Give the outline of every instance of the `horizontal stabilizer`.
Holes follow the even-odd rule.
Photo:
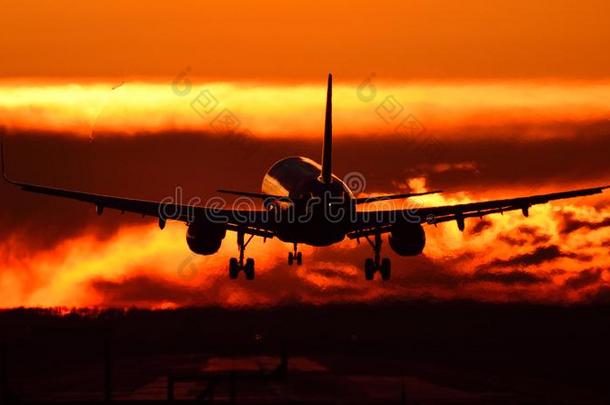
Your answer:
[[[262,199],[270,199],[290,202],[289,197],[284,196],[272,195],[263,193],[251,192],[238,191],[234,190],[218,189],[217,191],[221,193],[228,194],[236,195],[246,197]]]
[[[435,190],[433,191],[424,192],[418,193],[411,193],[397,194],[381,196],[377,196],[360,198],[356,198],[355,201],[356,204],[372,203],[373,202],[400,199],[425,195],[441,193],[443,190]]]

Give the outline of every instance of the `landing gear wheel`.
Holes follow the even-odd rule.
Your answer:
[[[250,258],[248,258],[245,265],[244,270],[246,277],[247,280],[253,280],[255,277],[255,264],[254,259]]]
[[[391,273],[391,262],[389,258],[384,258],[381,263],[380,270],[382,280],[386,281],[390,279]]]
[[[288,257],[288,265],[292,265],[295,260],[297,265],[301,265],[302,263],[302,253],[297,251],[298,247],[298,244],[294,242],[293,247],[293,252],[289,252]]]
[[[231,258],[229,262],[229,278],[232,279],[237,279],[239,271],[239,267],[238,262],[236,258]]]
[[[243,269],[247,280],[253,280],[255,275],[254,268],[254,259],[250,258],[247,259],[244,266],[244,255],[246,247],[252,239],[254,235],[250,235],[249,239],[245,241],[243,231],[238,231],[237,238],[237,242],[239,253],[239,259],[235,258],[231,258],[229,262],[229,279],[237,279],[240,271]]]
[[[366,280],[373,280],[375,272],[379,270],[382,280],[389,280],[391,273],[391,262],[389,258],[382,258],[380,257],[382,241],[380,233],[375,233],[373,241],[366,235],[366,239],[374,250],[374,258],[367,258],[364,265],[365,277]]]
[[[375,265],[373,259],[369,258],[368,257],[365,261],[364,267],[365,271],[365,279],[371,281],[369,280],[373,280],[375,272]]]

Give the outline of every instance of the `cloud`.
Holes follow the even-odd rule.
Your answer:
[[[549,277],[537,275],[523,270],[517,270],[501,272],[492,272],[479,270],[472,275],[471,281],[491,282],[509,285],[521,284],[528,285],[545,283],[549,283]]]
[[[203,132],[173,131],[135,136],[106,136],[93,140],[63,136],[53,132],[21,132],[7,139],[8,172],[15,179],[106,194],[158,200],[174,193],[177,186],[182,187],[186,199],[196,195],[204,200],[215,195],[218,188],[233,188],[258,191],[262,176],[274,161],[284,156],[298,154],[316,158],[320,152],[319,139],[276,139],[252,138],[246,143],[240,141],[241,137],[219,136]],[[378,135],[375,139],[348,136],[336,138],[334,167],[339,175],[355,170],[364,174],[368,192],[396,192],[395,184],[404,183],[405,177],[426,177],[429,188],[442,188],[449,194],[466,190],[470,196],[489,199],[541,192],[540,185],[553,190],[598,183],[600,178],[610,178],[610,166],[606,164],[606,151],[610,149],[610,124],[601,127],[599,133],[585,131],[588,124],[566,124],[574,134],[584,132],[583,138],[535,139],[525,142],[510,142],[510,134],[518,129],[502,128],[498,135],[490,139],[480,127],[466,133],[461,129],[437,134],[443,145],[442,161],[447,165],[458,164],[467,156],[482,168],[479,175],[457,171],[430,172],[414,169],[428,160],[427,156],[415,153],[412,141],[385,134]],[[143,223],[139,217],[127,214],[123,216],[105,215],[101,218],[92,215],[93,206],[23,192],[3,182],[0,189],[4,197],[0,214],[0,238],[16,232],[26,235],[33,247],[51,247],[57,240],[73,236],[85,228],[92,228],[103,237],[104,233],[112,234],[123,224]],[[523,165],[514,166],[514,157],[518,155]],[[228,155],[217,151],[232,151]],[[571,170],[565,171],[567,161]],[[553,156],[544,160],[539,156]],[[49,232],[38,232],[43,227]]]
[[[469,233],[473,235],[479,234],[480,233],[487,229],[491,228],[493,224],[490,220],[486,219],[485,219],[478,221],[474,226],[470,228]]]
[[[479,267],[481,268],[506,267],[537,265],[555,260],[561,257],[575,257],[575,255],[563,253],[557,245],[549,245],[536,248],[533,252],[516,255],[507,259],[496,259]]]
[[[183,240],[185,228],[175,225],[175,232],[157,230],[152,219],[107,210],[100,218],[88,204],[25,193],[3,182],[0,187],[3,197],[0,212],[0,284],[9,305],[45,302],[152,306],[165,301],[181,305],[279,305],[288,302],[370,301],[428,296],[440,299],[465,298],[499,300],[554,300],[569,299],[563,284],[564,275],[551,272],[559,258],[574,259],[575,263],[558,263],[571,273],[586,260],[590,268],[602,268],[608,257],[598,249],[610,235],[602,230],[590,236],[580,231],[575,239],[566,234],[559,242],[554,229],[562,229],[562,218],[552,212],[553,206],[532,207],[530,218],[523,220],[518,212],[472,222],[465,237],[452,224],[426,227],[428,245],[422,257],[398,258],[385,243],[383,254],[393,259],[391,283],[365,283],[362,272],[363,258],[372,256],[368,244],[351,242],[323,249],[305,248],[304,266],[287,268],[285,257],[290,248],[274,240],[248,253],[257,258],[257,279],[255,283],[228,283],[225,268],[229,257],[235,255],[233,239],[227,239],[219,255],[192,281],[178,281],[168,268],[190,254]],[[427,187],[441,188],[447,191],[426,201],[436,205],[529,194],[596,184],[610,174],[606,156],[610,146],[610,123],[584,121],[539,125],[506,125],[501,127],[429,128],[440,141],[439,162],[429,163],[429,156],[417,154],[412,140],[384,133],[369,137],[337,136],[334,169],[339,176],[355,169],[365,174],[368,192],[392,192],[413,177],[425,178]],[[19,132],[6,141],[10,175],[16,179],[87,191],[154,200],[174,194],[176,185],[183,188],[185,198],[214,196],[218,187],[258,191],[263,173],[280,157],[297,154],[318,158],[320,151],[319,137],[253,138],[254,148],[233,137],[193,131],[106,135],[91,140],[49,132]],[[601,229],[609,196],[603,195],[561,202],[563,209],[574,213],[581,223],[590,217],[589,225],[578,224],[581,230]],[[544,135],[516,143],[512,138],[517,132],[537,130]],[[90,286],[99,300],[84,298],[83,286]],[[112,275],[98,270],[105,262],[111,265]],[[126,240],[117,237],[133,228],[134,235]],[[536,274],[520,269],[527,266],[538,266]],[[558,129],[562,136],[545,136]],[[596,207],[595,213],[584,208]],[[170,265],[165,255],[173,257]]]
[[[542,230],[536,227],[523,225],[516,228],[516,229],[509,232],[503,232],[498,234],[497,238],[502,241],[512,246],[537,245],[547,243],[551,240],[550,236],[541,232]]]
[[[584,220],[576,219],[573,213],[568,213],[563,215],[563,222],[561,230],[561,234],[569,234],[577,231],[580,229],[596,230],[601,228],[610,226],[610,217],[606,217],[600,221],[592,222]]]
[[[151,306],[161,302],[168,301],[180,305],[188,305],[196,295],[197,291],[190,287],[179,286],[170,281],[143,275],[139,275],[129,277],[123,280],[117,281],[98,279],[91,280],[89,284],[96,292],[102,296],[103,302],[111,302],[118,306]]]
[[[602,276],[603,270],[598,268],[599,269],[588,269],[580,271],[578,274],[567,279],[564,284],[567,287],[573,289],[579,289],[587,287],[600,281]]]
[[[586,295],[586,301],[587,301],[593,304],[610,304],[610,285],[603,285],[594,291]]]

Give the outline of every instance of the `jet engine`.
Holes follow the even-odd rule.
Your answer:
[[[226,226],[223,224],[214,223],[207,221],[197,221],[188,225],[186,240],[191,251],[197,254],[204,255],[210,255],[216,253],[219,249],[226,234]]]
[[[425,233],[421,224],[414,224],[406,223],[408,224],[393,225],[389,238],[389,243],[392,249],[400,256],[414,256],[419,254],[423,251],[425,244]]]

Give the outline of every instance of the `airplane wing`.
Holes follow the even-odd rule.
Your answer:
[[[242,230],[246,233],[270,238],[274,235],[268,228],[269,223],[264,217],[266,211],[258,210],[238,210],[192,205],[177,204],[172,202],[142,200],[69,190],[13,181],[4,176],[7,181],[25,191],[66,198],[89,203],[95,205],[98,214],[101,215],[105,209],[114,209],[123,212],[129,212],[158,218],[160,228],[163,229],[167,220],[173,220],[190,223],[199,218],[218,223],[225,223],[229,230]]]
[[[242,210],[224,209],[224,207],[204,207],[196,205],[188,205],[180,204],[170,201],[151,201],[119,197],[51,187],[16,181],[9,178],[6,173],[4,151],[4,134],[0,132],[0,156],[2,175],[5,181],[20,188],[25,191],[70,199],[93,204],[99,216],[106,208],[118,210],[122,212],[129,212],[158,218],[160,229],[164,228],[167,220],[174,220],[184,222],[188,224],[193,222],[197,219],[226,224],[228,229],[268,238],[273,237],[273,233],[269,228],[269,220],[265,216],[267,211],[257,210]]]
[[[464,230],[464,219],[471,217],[481,217],[491,214],[514,210],[521,210],[525,216],[529,216],[529,208],[534,205],[546,203],[555,200],[598,194],[610,186],[597,187],[514,198],[453,205],[397,210],[371,211],[361,211],[357,213],[353,230],[348,236],[352,238],[356,238],[390,231],[393,224],[398,223],[420,223],[435,224],[455,220],[460,230]]]

